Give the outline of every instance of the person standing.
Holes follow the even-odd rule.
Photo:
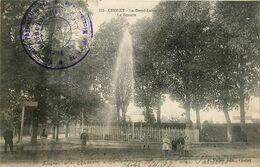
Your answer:
[[[89,138],[87,133],[85,129],[84,130],[80,137],[81,141],[81,151],[85,151],[86,149],[86,145],[87,141]]]
[[[143,149],[149,149],[150,145],[150,137],[148,133],[144,135],[144,140],[143,138],[144,142]]]
[[[185,156],[189,156],[190,152],[190,148],[191,144],[190,138],[187,136],[185,136],[184,140],[185,138],[184,152],[184,154]]]
[[[11,129],[7,128],[3,134],[3,137],[5,141],[4,152],[7,153],[7,148],[9,144],[10,150],[10,152],[13,153],[13,131]]]
[[[172,151],[173,149],[174,151],[177,150],[177,141],[174,139],[172,139],[172,144],[171,142],[172,147]]]
[[[44,144],[47,148],[48,143],[47,138],[47,134],[45,130],[45,128],[44,128],[40,136],[41,142],[41,147],[42,149]]]
[[[179,155],[182,156],[184,155],[184,149],[185,141],[184,136],[183,138],[182,136],[178,138],[177,143],[177,150],[179,151]]]
[[[167,157],[168,155],[168,153],[170,149],[170,145],[171,143],[169,137],[168,139],[167,133],[163,139],[162,151],[164,152],[164,157]]]

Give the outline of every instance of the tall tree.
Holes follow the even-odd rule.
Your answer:
[[[160,126],[161,121],[160,120],[161,110],[160,110],[163,100],[162,95],[165,89],[165,84],[164,80],[166,72],[165,63],[162,58],[160,50],[157,50],[157,46],[156,39],[152,37],[156,32],[155,26],[153,24],[152,20],[145,18],[146,19],[139,20],[136,24],[132,26],[131,31],[133,38],[134,58],[134,62],[135,94],[135,101],[138,106],[145,108],[144,113],[145,118],[147,122],[151,124],[155,121],[155,117],[153,111],[156,110],[157,114],[157,122]]]
[[[260,2],[218,2],[216,6],[216,22],[222,26],[228,33],[227,39],[229,38],[227,42],[230,52],[232,56],[232,60],[234,63],[234,67],[233,71],[235,74],[234,79],[236,91],[236,95],[238,99],[238,105],[240,108],[240,117],[241,127],[243,135],[243,139],[246,140],[245,135],[245,100],[249,98],[249,91],[256,85],[259,80],[259,65],[260,65],[258,57],[259,57],[259,18],[259,12]]]
[[[38,76],[45,81],[45,76],[41,75],[44,70],[40,69],[40,67],[35,66],[25,53],[21,45],[20,36],[20,27],[21,19],[24,13],[29,6],[32,1],[22,1],[20,4],[15,1],[1,1],[1,35],[2,33],[1,42],[1,103],[1,107],[4,112],[9,109],[15,112],[21,113],[21,107],[25,99],[26,100],[38,100],[37,97],[41,97],[37,90],[39,84],[39,80]],[[16,105],[15,105],[9,101],[12,95],[15,91],[16,97]],[[35,110],[34,114],[36,114],[38,118],[43,117],[44,111],[39,112]],[[33,131],[32,142],[35,142],[35,136],[37,132]],[[20,110],[16,110],[17,105],[19,105]],[[27,98],[21,98],[26,95]],[[33,123],[34,127],[38,125]],[[40,107],[45,105],[39,105]],[[44,85],[45,82],[41,83]]]
[[[31,100],[39,102],[38,109],[32,112],[32,118],[33,132],[31,141],[36,143],[37,135],[37,131],[38,123],[45,123],[49,114],[50,109],[46,102],[48,99],[51,92],[50,91],[58,93],[55,95],[58,96],[61,94],[56,92],[58,91],[53,91],[50,81],[54,75],[54,71],[49,71],[37,65],[32,61],[28,57],[24,51],[21,45],[20,36],[20,26],[21,20],[26,10],[32,2],[31,0],[29,0],[18,3],[15,1],[1,1],[1,34],[3,34],[1,37],[1,105],[1,109],[4,109],[0,112],[10,111],[11,116],[18,112],[14,115],[20,115],[21,111],[21,106],[24,100]],[[87,7],[86,2],[81,1],[81,6],[84,12],[87,12]],[[55,79],[63,77],[56,75]],[[15,103],[10,103],[10,100],[14,100]],[[60,90],[59,87],[55,87],[55,89]],[[15,99],[11,96],[16,95]],[[7,115],[6,113],[3,115]]]
[[[232,141],[232,130],[231,119],[229,115],[229,111],[235,107],[237,103],[237,97],[235,92],[236,90],[235,85],[235,75],[234,70],[236,65],[233,60],[233,56],[230,51],[230,47],[228,44],[230,34],[217,23],[219,22],[213,22],[209,28],[208,31],[209,36],[208,40],[209,56],[208,54],[209,64],[209,68],[208,68],[211,73],[211,77],[208,79],[213,83],[208,91],[210,92],[211,103],[217,108],[223,111],[227,124],[227,133],[228,141]]]
[[[196,59],[200,59],[202,53],[205,46],[203,39],[203,31],[207,26],[210,20],[209,15],[209,2],[161,2],[156,8],[154,15],[154,20],[157,32],[157,42],[160,43],[158,49],[164,51],[163,55],[165,63],[164,64],[168,67],[167,72],[167,80],[168,88],[169,92],[173,98],[182,103],[186,111],[187,126],[190,126],[190,112],[192,105],[193,97],[193,94],[195,87],[193,86],[197,81],[203,81],[197,78],[198,70],[201,62]]]

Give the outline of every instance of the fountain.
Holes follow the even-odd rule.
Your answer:
[[[115,67],[112,80],[112,85],[113,99],[111,100],[116,107],[116,109],[114,107],[110,107],[108,112],[107,115],[107,120],[106,124],[107,128],[107,133],[109,133],[110,127],[114,117],[115,112],[112,112],[116,110],[117,117],[117,119],[121,118],[122,116],[122,120],[123,124],[126,120],[125,119],[125,115],[130,101],[133,102],[134,85],[133,70],[133,55],[132,40],[131,35],[130,35],[128,30],[126,30],[123,35],[116,57]]]

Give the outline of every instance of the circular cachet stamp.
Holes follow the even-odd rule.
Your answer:
[[[36,0],[29,8],[26,12],[22,20],[20,34],[22,44],[25,51],[37,64],[50,69],[62,69],[70,67],[76,64],[82,60],[88,55],[93,36],[93,28],[91,19],[86,8],[84,8],[82,4],[76,0]]]

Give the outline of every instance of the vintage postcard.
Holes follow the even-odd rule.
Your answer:
[[[81,167],[98,166],[147,167],[180,167],[184,166],[201,167],[215,166],[236,167],[260,167],[260,1],[177,1],[155,0],[1,0],[1,13],[0,80],[0,167],[28,166],[65,167],[76,166]]]

